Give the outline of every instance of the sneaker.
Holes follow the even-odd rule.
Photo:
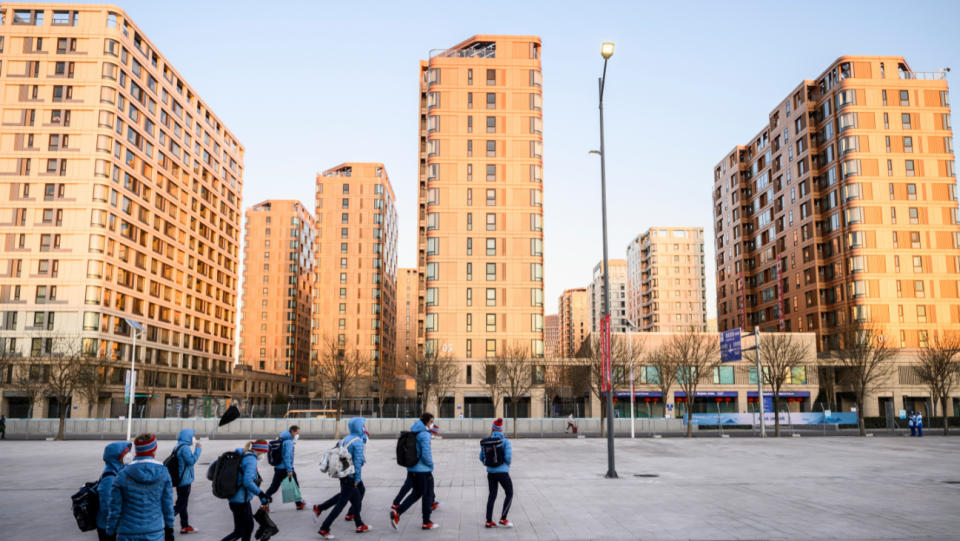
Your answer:
[[[422,530],[428,530],[435,529],[439,528],[439,524],[434,522],[430,522],[422,524]]]
[[[181,535],[185,534],[194,533],[198,531],[199,530],[197,530],[191,526],[188,526],[181,528],[180,533]]]
[[[433,511],[434,511],[438,509],[441,505],[442,504],[438,501],[436,501],[432,504],[431,509]]]
[[[298,511],[302,510],[306,508],[306,504],[303,502],[296,502],[296,510]]]
[[[336,537],[328,531],[326,530],[319,530],[318,533],[322,538],[327,539],[333,539]]]
[[[315,504],[312,508],[313,516],[313,520],[314,522],[318,522],[321,514],[322,514],[322,510],[319,505]]]
[[[354,519],[354,515],[350,514],[348,514],[344,516],[344,520],[347,521],[353,521]]]
[[[268,504],[261,504],[260,509],[261,509],[265,512],[268,513],[270,512],[270,508]]]
[[[513,526],[512,522],[505,518],[504,518],[499,521],[499,525],[506,528],[512,528]]]
[[[357,527],[356,529],[356,533],[361,533],[366,532],[371,530],[371,529],[368,525],[364,524],[362,525]]]
[[[485,527],[488,528],[493,528],[497,527],[497,524],[495,522],[491,521],[486,521],[485,523]]]
[[[390,523],[391,525],[395,530],[398,529],[399,520],[400,516],[396,510],[391,510],[390,515]]]

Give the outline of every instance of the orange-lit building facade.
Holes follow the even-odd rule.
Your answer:
[[[627,247],[628,303],[629,318],[638,330],[649,332],[679,332],[690,331],[703,332],[707,331],[704,237],[703,227],[654,227],[636,237]]]
[[[560,357],[560,325],[559,314],[551,314],[545,316],[545,324],[544,329],[546,356],[552,358]]]
[[[317,249],[313,308],[312,359],[319,359],[333,349],[346,354],[356,353],[375,367],[393,374],[396,352],[397,218],[394,192],[383,163],[342,163],[317,175],[315,213]]]
[[[591,308],[589,292],[587,288],[574,288],[565,290],[559,298],[558,303],[559,329],[559,353],[561,357],[572,358],[577,354],[581,345],[591,331]]]
[[[241,312],[240,362],[260,371],[290,376],[296,396],[305,396],[309,377],[311,313],[315,236],[314,220],[309,210],[301,202],[290,200],[268,200],[249,208],[245,214],[245,227],[243,289]]]
[[[396,334],[395,374],[399,376],[413,376],[415,371],[415,363],[417,348],[417,312],[418,290],[417,268],[400,268],[397,273]]]
[[[225,393],[235,353],[243,152],[242,145],[124,11],[107,5],[14,3],[0,4],[0,103],[3,126],[0,143],[0,234],[4,240],[0,257],[0,338],[5,355],[40,357],[49,354],[53,338],[66,335],[81,340],[83,352],[103,359],[104,390],[97,399],[97,413],[111,415],[122,407],[123,364],[129,363],[132,334],[123,318],[140,321],[146,330],[136,344],[143,402],[159,415],[188,411],[186,400]]]
[[[611,296],[610,308],[611,312],[611,333],[620,333],[629,331],[629,321],[627,317],[627,261],[622,259],[610,259],[609,264],[611,270],[608,284]],[[599,334],[604,312],[604,304],[603,285],[604,279],[603,260],[594,265],[592,282],[589,287],[591,318],[591,331]]]
[[[419,295],[419,320],[418,349],[428,355],[440,354],[468,360],[494,356],[509,343],[528,347],[533,358],[544,356],[543,324],[542,87],[540,39],[534,36],[477,35],[448,49],[431,51],[429,60],[420,61],[418,245]]]
[[[716,221],[718,326],[721,331],[732,328],[815,332],[820,351],[838,347],[838,330],[851,322],[882,326],[897,347],[918,348],[932,342],[935,334],[960,328],[960,228],[948,90],[944,72],[920,73],[912,71],[904,58],[892,56],[844,56],[835,61],[817,79],[805,80],[771,111],[762,130],[746,144],[734,148],[714,169],[713,197]]]

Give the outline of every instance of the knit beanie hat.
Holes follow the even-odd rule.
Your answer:
[[[493,421],[492,428],[493,432],[502,432],[503,430],[503,419],[501,418],[497,418],[497,419]]]
[[[269,451],[269,443],[265,440],[261,439],[253,442],[251,446],[251,451],[259,453],[265,453]]]
[[[157,449],[157,444],[156,435],[152,434],[142,434],[134,440],[135,450],[135,457],[148,456],[154,456]]]

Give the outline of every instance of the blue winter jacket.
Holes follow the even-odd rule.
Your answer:
[[[287,430],[280,434],[280,438],[282,441],[282,463],[274,467],[276,468],[274,469],[290,471],[294,470],[293,464],[294,460],[294,448],[295,444],[293,435]]]
[[[492,432],[491,437],[499,438],[503,440],[504,458],[504,463],[499,466],[486,468],[488,473],[509,473],[512,460],[512,448],[511,444],[507,438],[505,438],[502,432]],[[480,461],[483,462],[484,456],[483,450],[481,449],[479,456]]]
[[[366,437],[363,430],[365,425],[365,419],[361,417],[355,417],[348,422],[348,426],[350,433],[340,441],[340,445],[345,445],[349,443],[349,449],[352,458],[355,472],[352,476],[356,484],[362,482],[362,467],[365,462],[365,449]]]
[[[239,481],[240,485],[238,491],[228,499],[230,503],[247,503],[261,492],[260,486],[256,482],[258,475],[258,463],[257,454],[253,451],[244,453],[243,449],[238,448],[235,452],[242,453],[240,478]]]
[[[192,449],[194,434],[194,429],[182,429],[178,437],[178,449],[177,454],[180,467],[180,482],[178,486],[187,486],[192,484],[195,478],[194,473],[194,468],[201,454],[201,449],[199,446]]]
[[[164,537],[164,527],[174,527],[173,495],[172,484],[167,468],[160,462],[150,457],[138,457],[128,466],[122,469],[117,476],[111,489],[110,506],[105,530],[110,535],[117,533],[117,541],[162,541]]]
[[[98,528],[106,529],[110,502],[111,491],[117,474],[123,469],[122,456],[126,450],[128,453],[132,445],[130,442],[118,441],[107,445],[103,453],[103,460],[105,464],[100,480],[98,488],[99,500],[99,508],[96,523]]]
[[[410,431],[416,433],[417,450],[419,461],[413,466],[406,469],[411,472],[433,472],[433,464],[431,448],[431,436],[429,431],[424,423],[418,419],[411,426]]]

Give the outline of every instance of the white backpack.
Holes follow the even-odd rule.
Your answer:
[[[356,437],[343,444],[341,441],[334,447],[325,452],[320,462],[320,470],[333,478],[343,478],[354,474],[355,472],[352,455],[349,450],[349,446],[360,438]]]

